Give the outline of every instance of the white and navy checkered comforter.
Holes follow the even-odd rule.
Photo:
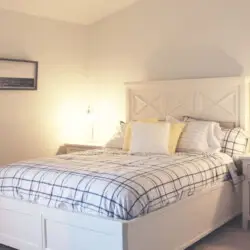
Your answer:
[[[113,150],[103,149],[76,153],[37,160],[33,160],[11,164],[0,169],[0,195],[43,205],[50,207],[63,209],[76,212],[81,212],[127,220],[146,214],[159,209],[177,201],[184,197],[184,194],[191,195],[197,191],[211,186],[219,182],[225,181],[230,173],[236,182],[235,167],[231,158],[225,154],[217,153],[212,155],[196,154],[178,154],[173,156],[159,155],[130,155],[118,150]]]

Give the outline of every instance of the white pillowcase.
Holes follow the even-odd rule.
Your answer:
[[[130,152],[131,154],[142,153],[168,154],[168,141],[170,130],[170,124],[165,122],[154,123],[150,123],[134,122],[132,125],[131,143]]]
[[[208,152],[212,153],[214,152],[218,152],[222,149],[221,148],[220,142],[222,137],[222,132],[220,127],[218,123],[212,122],[198,121],[194,121],[196,122],[188,122],[180,138],[179,143],[177,149],[177,151],[182,152]]]
[[[210,124],[208,136],[208,140],[209,150],[211,152],[220,152],[221,150],[221,142],[223,138],[223,132],[219,124],[220,123],[213,122],[209,122]]]
[[[177,147],[177,151],[182,152],[205,152],[209,149],[208,142],[208,137],[209,125],[208,123],[198,122],[189,122],[184,129],[184,130],[181,136]]]

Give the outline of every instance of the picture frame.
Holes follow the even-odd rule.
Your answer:
[[[36,61],[25,60],[15,59],[0,58],[0,90],[37,90],[38,68],[38,62]]]

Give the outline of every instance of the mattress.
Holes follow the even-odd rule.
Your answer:
[[[25,161],[12,164],[0,168],[0,195],[51,207],[76,212],[80,212],[125,220],[130,220],[157,210],[179,201],[185,196],[189,196],[230,178],[233,184],[237,182],[236,169],[232,159],[224,153],[206,154],[177,154],[172,156],[151,154],[137,155],[130,155],[120,150],[104,149],[100,150],[93,150],[48,158]]]

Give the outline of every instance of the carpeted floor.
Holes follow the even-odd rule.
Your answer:
[[[186,250],[250,250],[250,231],[244,231],[241,227],[241,217],[238,217],[219,229],[203,239],[202,240],[191,247]]]
[[[250,250],[250,231],[246,232],[241,229],[241,219],[242,218],[238,217],[213,233],[203,239],[202,240],[191,247],[190,247],[186,250]],[[15,249],[7,247],[0,245],[0,250],[15,250]],[[171,249],[167,249],[165,250],[169,250]]]

